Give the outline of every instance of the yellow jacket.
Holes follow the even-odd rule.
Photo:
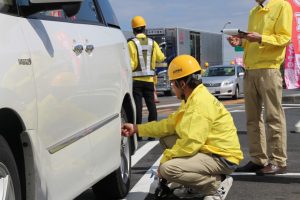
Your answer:
[[[210,154],[216,154],[221,156],[233,163],[238,164],[243,157],[240,146],[236,128],[231,115],[221,103],[212,95],[208,91],[206,87],[202,85],[197,86],[189,97],[186,103],[182,101],[181,105],[177,111],[170,115],[165,119],[158,121],[154,121],[144,124],[138,125],[139,136],[160,137],[177,134],[179,138],[171,149],[166,149],[160,162],[163,163],[173,158],[180,157],[192,156],[199,152]]]
[[[155,70],[156,64],[156,62],[159,63],[165,60],[165,56],[161,50],[158,44],[154,41],[153,46],[152,58],[151,63],[151,67],[154,71]],[[131,63],[132,71],[134,71],[138,66],[138,55],[136,47],[134,42],[129,40],[128,45]],[[148,82],[153,82],[153,77],[151,76],[147,76],[149,77],[134,77],[133,80],[138,80]],[[136,37],[137,39],[142,40],[147,38],[148,37],[144,34],[137,34]]]
[[[261,44],[254,42],[248,42],[247,40],[243,40],[244,54],[244,62],[247,69],[274,68],[278,69],[285,58],[285,51],[286,47],[289,43],[291,38],[292,28],[292,10],[291,6],[287,1],[283,0],[270,0],[263,8],[259,5],[255,7],[250,11],[248,27],[248,32],[256,32],[262,35],[262,40]]]

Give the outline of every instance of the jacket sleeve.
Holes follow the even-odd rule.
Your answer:
[[[143,124],[137,125],[138,127],[139,136],[158,137],[162,137],[174,134],[175,132],[175,120],[177,113],[177,112],[174,113],[169,115],[168,118],[160,120],[161,121],[154,121]]]
[[[154,47],[156,55],[156,62],[158,63],[163,62],[166,58],[164,54],[161,50],[158,44],[156,44],[158,43],[154,41]]]
[[[283,2],[284,4],[281,11],[274,28],[276,34],[268,35],[262,35],[262,45],[267,45],[282,46],[286,46],[289,42],[291,38],[292,28],[292,15],[293,17],[291,5],[287,2]]]
[[[166,149],[161,160],[161,164],[173,158],[180,157],[192,156],[199,152],[201,148],[205,143],[207,139],[211,124],[212,124],[210,119],[206,117],[207,115],[200,114],[199,112],[192,110],[188,111],[190,112],[186,112],[177,130],[179,138],[171,149]]]
[[[128,44],[129,53],[130,57],[130,60],[132,71],[136,69],[138,64],[137,61],[138,63],[137,58],[138,60],[137,55],[137,51],[135,45],[133,41],[130,41],[126,44]]]

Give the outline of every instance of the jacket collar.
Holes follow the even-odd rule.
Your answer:
[[[263,8],[262,6],[258,4],[256,8],[258,11],[267,12],[270,10],[270,6],[276,2],[277,1],[279,0],[266,0],[263,4]]]
[[[188,105],[190,101],[199,91],[203,89],[204,85],[203,87],[203,84],[201,84],[197,86],[192,92],[188,98],[185,104],[186,105]]]
[[[141,34],[137,34],[136,37],[136,38],[143,39],[141,38],[146,38],[146,35],[143,33],[139,33]]]

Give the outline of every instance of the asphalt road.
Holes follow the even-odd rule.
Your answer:
[[[257,176],[253,174],[234,174],[232,175],[234,179],[233,185],[226,199],[229,200],[300,200],[300,133],[294,133],[294,126],[300,119],[300,104],[284,104],[284,110],[286,115],[288,138],[288,174],[284,175],[268,176]],[[126,199],[131,200],[148,200],[153,199],[153,195],[148,193],[151,182],[150,175],[150,168],[157,168],[157,165],[162,152],[162,149],[157,141],[152,141],[150,142],[146,141],[139,142],[139,149],[133,157],[132,177],[131,186],[131,190]],[[232,114],[237,128],[240,141],[245,158],[240,164],[244,164],[248,162],[248,154],[245,115],[243,99],[235,100],[220,99]],[[159,118],[164,118],[170,113],[176,109],[179,101],[174,97],[159,97],[160,102],[157,106],[158,108]],[[88,190],[75,200],[92,200],[96,199],[90,190]],[[146,120],[147,112],[145,109],[144,114],[144,120]],[[173,196],[166,199],[178,199]]]

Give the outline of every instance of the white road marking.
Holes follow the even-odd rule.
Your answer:
[[[144,175],[135,185],[130,191],[129,193],[124,200],[128,199],[129,200],[140,200],[145,199],[149,192],[152,179],[150,178],[151,174],[151,169],[157,169],[159,164],[159,162],[162,156],[160,156],[160,157],[148,170]]]
[[[156,106],[157,109],[165,108],[174,107],[179,107],[180,105],[180,103],[175,103],[173,104],[168,104]],[[143,110],[147,110],[147,107],[143,107]]]
[[[148,142],[136,151],[134,155],[131,158],[131,165],[133,166],[142,158],[153,148],[160,142],[158,141],[150,141]]]
[[[284,174],[278,174],[274,175],[264,176],[262,177],[269,177],[280,176],[287,177],[296,176],[300,176],[300,173],[286,173]],[[255,175],[256,177],[256,173],[244,172],[239,172],[237,173],[233,173],[230,175],[235,176],[251,176]]]
[[[291,106],[300,107],[300,104],[282,104],[282,106]]]

